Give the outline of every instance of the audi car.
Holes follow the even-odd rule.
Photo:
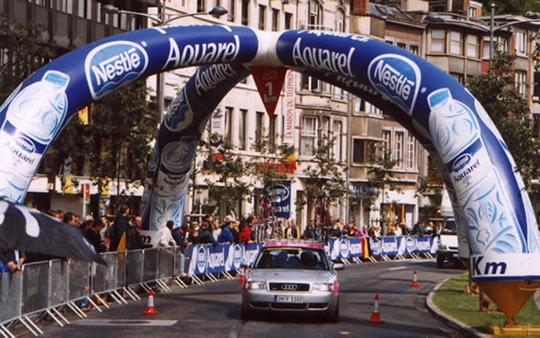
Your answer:
[[[250,320],[262,313],[285,313],[292,312],[308,314],[321,314],[334,323],[339,320],[339,284],[336,271],[344,268],[343,264],[333,264],[327,255],[324,248],[320,243],[307,242],[270,241],[264,244],[251,266],[247,268],[245,279],[242,286],[242,300],[241,315],[243,320]]]

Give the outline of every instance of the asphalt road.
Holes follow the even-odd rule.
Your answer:
[[[160,314],[156,316],[143,316],[142,311],[146,308],[147,300],[130,301],[128,305],[115,305],[101,313],[94,310],[88,313],[88,318],[83,320],[73,319],[71,325],[61,328],[52,323],[42,327],[45,333],[42,337],[178,337],[338,337],[342,336],[359,337],[461,337],[457,332],[430,314],[425,307],[427,295],[441,280],[464,271],[452,268],[440,270],[436,269],[434,260],[418,261],[401,261],[370,263],[347,266],[339,275],[341,285],[340,296],[340,309],[341,315],[339,323],[326,323],[317,318],[304,318],[292,315],[266,317],[253,321],[241,321],[240,316],[241,291],[239,281],[223,281],[160,293],[155,296],[155,306]],[[374,324],[367,322],[373,312],[375,294],[379,295],[379,314],[384,323]],[[420,287],[414,288],[410,287],[415,269]]]

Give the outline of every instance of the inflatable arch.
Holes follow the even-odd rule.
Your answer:
[[[153,154],[144,200],[145,219],[147,223],[162,224],[163,217],[179,219],[183,212],[179,207],[187,192],[187,179],[198,141],[212,112],[221,99],[236,83],[249,74],[249,66],[285,67],[317,77],[366,99],[391,115],[412,132],[435,158],[449,188],[460,227],[461,248],[470,248],[470,262],[473,279],[481,284],[486,292],[511,320],[540,284],[539,245],[535,217],[521,178],[514,170],[515,164],[504,142],[486,112],[476,99],[453,78],[421,58],[401,49],[372,38],[350,34],[315,31],[262,32],[242,26],[191,25],[153,28],[125,33],[98,41],[73,51],[51,62],[33,74],[20,85],[0,108],[1,142],[0,196],[14,202],[21,202],[44,154],[53,140],[77,111],[119,87],[138,78],[177,68],[210,65],[199,69],[180,92],[159,131],[159,138]]]

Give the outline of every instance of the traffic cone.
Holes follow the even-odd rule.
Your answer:
[[[149,292],[147,308],[143,311],[143,315],[157,315],[160,313],[155,309],[154,304],[154,298],[153,291],[151,288]]]
[[[384,320],[381,320],[378,310],[379,306],[379,298],[378,294],[375,295],[374,304],[374,310],[371,316],[368,320],[368,322],[373,323],[384,323]]]
[[[410,285],[410,287],[419,287],[419,285],[417,279],[417,271],[415,270],[414,269],[413,280]]]

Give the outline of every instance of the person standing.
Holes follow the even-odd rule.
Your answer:
[[[174,221],[171,220],[167,221],[166,226],[161,228],[157,231],[155,242],[155,247],[162,247],[166,248],[171,247],[176,247],[177,245],[175,241],[172,236],[171,232],[174,225]]]
[[[131,249],[131,244],[130,239],[128,235],[129,231],[129,224],[127,218],[129,214],[130,210],[129,206],[123,203],[119,210],[119,212],[112,226],[111,237],[111,242],[110,251],[116,251],[119,249]],[[125,244],[125,248],[119,248],[120,241],[124,236]]]

